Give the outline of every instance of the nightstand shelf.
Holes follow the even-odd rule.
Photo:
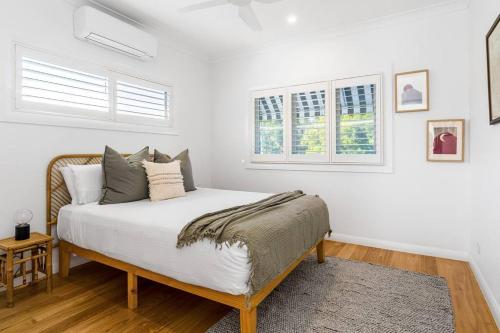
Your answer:
[[[12,237],[6,239],[0,240],[0,251],[5,252],[0,254],[0,286],[6,287],[7,307],[11,307],[14,305],[13,300],[14,290],[20,289],[41,281],[46,279],[46,284],[47,292],[51,293],[52,287],[52,237],[36,232],[30,233],[30,238],[25,240],[17,241]],[[14,281],[20,281],[19,285],[14,288]],[[28,263],[31,263],[31,268],[28,270]]]

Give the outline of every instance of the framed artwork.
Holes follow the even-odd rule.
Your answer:
[[[486,36],[487,62],[489,101],[489,114],[490,124],[500,123],[500,14]]]
[[[395,76],[395,100],[396,112],[404,112],[429,111],[429,70],[420,70],[411,72],[397,73]]]
[[[427,123],[427,161],[444,162],[464,162],[464,143],[465,119],[451,119],[449,120],[429,120]]]

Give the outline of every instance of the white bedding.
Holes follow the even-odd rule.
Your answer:
[[[100,205],[93,203],[79,206],[69,205],[62,208],[59,213],[57,229],[58,237],[83,248],[90,249],[108,256],[181,281],[236,295],[245,294],[248,290],[247,282],[249,277],[250,268],[246,246],[238,248],[237,244],[230,247],[225,246],[221,249],[216,249],[214,244],[205,240],[181,249],[176,248],[177,236],[183,227],[193,219],[206,213],[234,206],[257,201],[270,196],[264,193],[246,192],[200,188],[182,197],[158,202],[142,201],[110,205]]]

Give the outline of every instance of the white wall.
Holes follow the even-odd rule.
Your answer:
[[[471,233],[472,237],[471,252],[471,262],[491,309],[500,327],[500,262],[500,198],[499,194],[500,184],[500,145],[500,124],[492,126],[489,125],[486,60],[485,36],[500,12],[500,2],[496,0],[476,0],[471,2],[470,12],[471,42],[470,46],[471,54],[470,96],[471,114],[471,158],[472,190],[470,199],[472,203],[471,218]]]
[[[22,42],[67,56],[113,67],[132,74],[144,76],[154,80],[170,82],[174,85],[175,106],[180,124],[179,136],[59,127],[6,123],[0,123],[0,144],[2,155],[0,162],[0,238],[13,235],[14,230],[13,213],[18,208],[31,208],[34,212],[35,218],[31,225],[34,231],[45,231],[45,174],[48,163],[56,155],[68,153],[101,153],[106,143],[122,152],[134,152],[147,145],[174,154],[188,147],[192,158],[195,180],[198,185],[211,185],[210,156],[210,119],[209,64],[186,52],[162,45],[159,50],[159,58],[150,62],[142,62],[75,39],[73,35],[72,23],[73,7],[71,3],[63,0],[13,0],[0,2],[0,109],[11,107],[7,102],[11,95],[12,49],[12,40]]]
[[[0,238],[13,234],[12,214],[18,208],[30,208],[35,212],[32,230],[45,231],[45,169],[51,158],[59,154],[101,152],[105,143],[125,152],[134,152],[146,144],[171,153],[190,147],[197,184],[244,190],[276,192],[298,188],[321,195],[329,204],[334,234],[351,241],[451,257],[465,257],[471,246],[472,264],[490,305],[498,320],[500,316],[500,258],[498,247],[500,228],[498,189],[500,184],[500,154],[497,143],[500,139],[500,125],[488,126],[488,119],[484,36],[500,9],[498,0],[472,0],[468,10],[455,4],[436,7],[346,30],[343,34],[328,35],[305,42],[278,46],[263,51],[209,64],[189,52],[161,44],[158,59],[145,63],[75,40],[72,35],[73,2],[60,0],[11,0],[0,3],[0,109],[12,107],[8,102],[12,92],[12,41],[18,41],[63,55],[92,62],[174,85],[180,136],[7,123],[0,122],[0,139],[3,156],[0,160]],[[385,105],[388,116],[385,123],[392,126],[392,138],[386,138],[389,173],[310,172],[247,169],[242,161],[248,159],[248,99],[251,88],[311,82],[382,71],[385,76]],[[429,119],[452,118],[468,118],[470,113],[471,158],[466,147],[466,162],[462,164],[438,164],[425,161],[425,121]],[[392,114],[392,73],[428,67],[431,73],[431,112]],[[355,204],[364,200],[362,208]]]
[[[425,148],[426,119],[468,118],[468,93],[467,70],[468,63],[467,18],[466,6],[453,6],[425,10],[356,28],[342,35],[333,35],[304,42],[279,46],[259,52],[220,61],[214,64],[213,73],[214,82],[213,157],[213,184],[218,187],[243,190],[276,192],[300,188],[309,193],[317,193],[326,201],[330,209],[333,231],[341,239],[356,242],[457,258],[466,258],[469,245],[468,206],[464,193],[468,184],[469,167],[468,152],[465,163],[426,163]],[[259,170],[247,169],[242,161],[248,158],[248,139],[249,91],[257,86],[277,87],[292,83],[305,83],[362,74],[371,74],[385,71],[386,107],[393,118],[393,174]],[[430,86],[431,112],[392,114],[392,73],[423,68],[430,69]]]

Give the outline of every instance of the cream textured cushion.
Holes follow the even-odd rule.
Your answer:
[[[149,184],[149,193],[151,201],[158,201],[177,197],[184,196],[185,192],[183,182],[183,177],[181,173],[180,161],[177,160],[170,163],[155,163],[144,160],[143,163],[147,176]]]

